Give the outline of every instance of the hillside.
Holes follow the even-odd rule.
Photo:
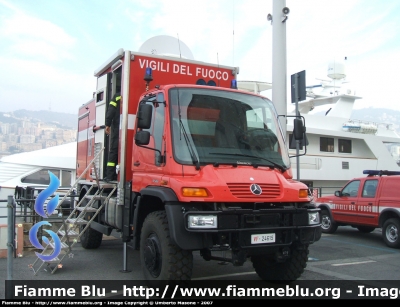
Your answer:
[[[375,122],[378,123],[382,123],[393,124],[396,131],[400,132],[400,111],[382,108],[369,108],[353,110],[351,118],[356,119]]]
[[[394,129],[400,134],[400,111],[393,110],[384,108],[373,108],[369,108],[359,109],[353,109],[350,119],[357,120],[373,122],[378,124],[380,123],[389,124],[393,124]],[[314,114],[323,114],[327,111],[322,111],[321,112],[317,112]]]
[[[55,124],[60,128],[65,129],[77,129],[78,119],[77,114],[60,113],[56,112],[48,111],[40,110],[42,111],[33,111],[21,109],[13,112],[0,112],[0,122],[5,123],[14,123],[21,120],[26,119],[33,122],[41,122]]]
[[[40,121],[46,123],[52,123],[57,125],[58,127],[68,129],[77,129],[78,118],[76,114],[61,113],[49,111],[38,111],[18,110],[11,113],[9,112],[0,112],[0,122],[7,123],[12,123],[22,119],[27,119],[31,121]],[[400,132],[400,111],[383,108],[367,108],[363,109],[354,109],[351,116],[351,119],[370,121],[378,123],[382,123],[393,124],[396,131]]]

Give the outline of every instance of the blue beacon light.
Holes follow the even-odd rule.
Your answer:
[[[235,79],[231,81],[231,88],[233,89],[237,89],[237,79],[236,81]]]
[[[152,69],[149,67],[147,67],[145,71],[145,74],[144,79],[146,82],[146,91],[150,90],[149,89],[149,85],[150,81],[154,80],[153,79],[152,74]]]
[[[144,81],[145,80],[147,82],[149,82],[153,80],[152,73],[152,69],[149,67],[147,67],[145,71]]]

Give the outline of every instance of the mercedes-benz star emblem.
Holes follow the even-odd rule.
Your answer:
[[[251,192],[256,195],[260,195],[262,194],[262,190],[260,186],[257,184],[252,184],[250,187]]]

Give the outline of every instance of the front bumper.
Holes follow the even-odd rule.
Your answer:
[[[171,238],[175,243],[183,249],[192,250],[199,250],[205,248],[211,248],[216,245],[228,245],[233,249],[245,249],[247,250],[289,246],[295,243],[304,245],[313,243],[319,240],[321,236],[321,229],[320,224],[309,225],[309,212],[319,212],[321,209],[291,208],[263,209],[259,210],[245,209],[234,209],[219,211],[200,211],[194,210],[195,208],[180,204],[176,205],[166,205],[166,209],[168,218]],[[218,222],[216,228],[188,228],[188,218],[190,214],[216,216]],[[252,243],[251,238],[252,235],[261,235],[263,234],[274,234],[274,242],[259,244]]]

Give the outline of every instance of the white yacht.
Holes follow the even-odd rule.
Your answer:
[[[355,95],[355,91],[350,87],[346,79],[345,61],[333,61],[328,64],[328,79],[318,79],[320,84],[307,87],[307,99],[298,103],[298,112],[304,117],[306,128],[307,146],[299,148],[300,157],[291,159],[294,179],[298,179],[313,188],[315,196],[332,194],[351,179],[362,176],[364,170],[400,170],[400,137],[392,124],[350,119],[355,101],[363,98]],[[238,89],[261,93],[272,88],[272,83],[251,81],[238,81]],[[292,143],[293,119],[296,113],[295,104],[293,110],[287,111],[287,136],[290,146],[289,155],[293,156],[297,154],[296,144]],[[325,112],[317,111],[322,108]],[[299,169],[296,167],[299,160]]]
[[[330,62],[328,68],[328,74],[329,80],[320,80],[320,85],[307,87],[307,99],[298,103],[298,111],[304,118],[306,126],[306,134],[308,142],[305,155],[299,157],[299,178],[296,178],[297,166],[297,159],[292,157],[292,163],[294,179],[297,179],[318,190],[319,196],[329,194],[340,188],[350,179],[362,176],[364,170],[389,170],[393,171],[400,170],[399,164],[400,148],[400,137],[391,124],[375,122],[368,122],[350,119],[355,101],[362,98],[355,95],[355,91],[349,87],[346,79],[345,66],[344,62]],[[287,136],[290,141],[293,128],[293,118],[288,117]],[[318,107],[331,107],[325,112],[316,112]],[[295,143],[290,152],[291,156],[297,153]],[[288,115],[295,115],[296,111],[294,106],[294,110],[288,111]],[[304,154],[304,148],[298,151]]]

